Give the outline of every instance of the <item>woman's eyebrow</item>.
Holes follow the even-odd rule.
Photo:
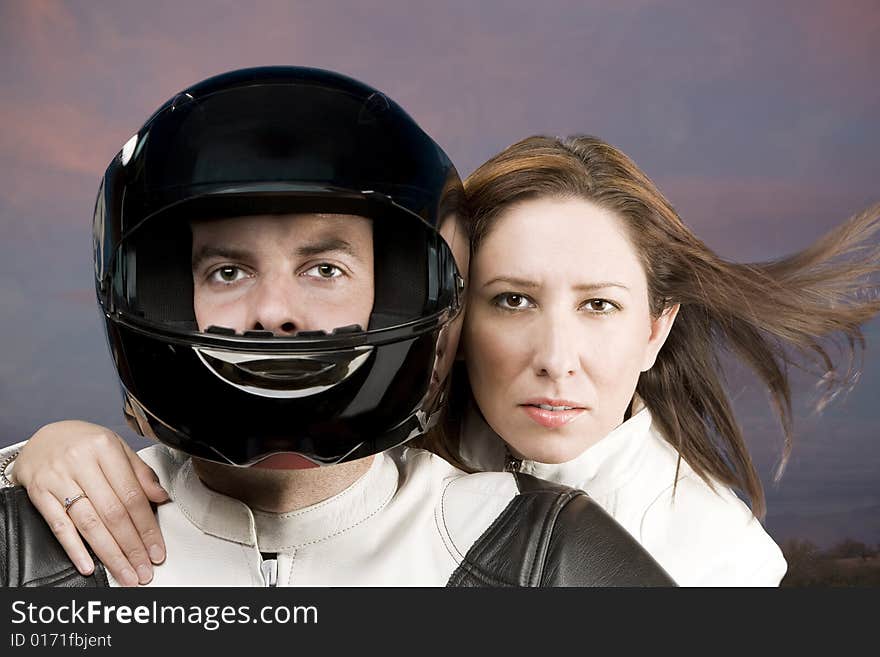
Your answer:
[[[507,276],[501,276],[491,279],[482,286],[487,287],[497,283],[505,283],[519,288],[532,289],[539,287],[539,283],[525,279]]]
[[[536,289],[542,285],[532,280],[515,277],[503,276],[492,278],[482,286],[487,287],[497,283],[505,283],[521,289]],[[593,292],[597,290],[614,287],[629,291],[629,287],[621,283],[610,281],[601,281],[592,283],[581,283],[573,285],[572,289],[583,292]]]
[[[610,288],[614,287],[629,291],[629,287],[621,283],[609,281],[600,281],[602,282],[580,284],[572,286],[575,290],[587,292],[593,292],[602,289]]]

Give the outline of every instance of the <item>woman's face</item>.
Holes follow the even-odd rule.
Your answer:
[[[490,426],[520,456],[553,464],[573,459],[620,424],[633,395],[640,373],[650,368],[671,327],[677,307],[654,319],[650,313],[645,272],[624,231],[621,219],[587,200],[544,198],[515,204],[498,218],[472,260],[463,347],[474,397]]]

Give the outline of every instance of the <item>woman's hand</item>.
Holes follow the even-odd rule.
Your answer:
[[[125,587],[148,583],[153,577],[153,565],[165,560],[165,544],[149,501],[160,503],[170,499],[152,469],[143,462],[119,436],[107,428],[81,421],[64,421],[43,426],[30,438],[15,461],[13,475],[15,481],[25,487],[32,502],[42,515],[80,573],[87,576],[94,571],[94,564],[81,539],[82,535],[117,582]],[[86,496],[73,503],[65,513],[64,502],[65,497],[73,498],[82,492]]]

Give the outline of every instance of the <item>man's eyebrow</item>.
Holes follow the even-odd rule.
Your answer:
[[[192,269],[196,269],[205,261],[211,259],[238,261],[246,260],[250,254],[248,251],[231,247],[208,245],[203,245],[198,250],[193,253],[191,261]]]
[[[362,259],[356,249],[348,242],[340,238],[324,238],[297,247],[295,252],[298,257],[305,258],[333,252],[344,252],[358,259]],[[200,247],[193,254],[191,261],[192,268],[196,269],[205,261],[211,259],[238,261],[245,260],[251,255],[249,251],[240,248],[212,245],[208,244]]]
[[[302,245],[297,248],[295,252],[298,257],[305,258],[312,257],[333,252],[343,252],[357,259],[362,259],[360,254],[350,243],[343,239],[331,237],[319,239],[313,242]]]
[[[508,276],[501,276],[491,279],[482,286],[487,287],[497,283],[505,283],[521,289],[535,289],[540,287],[540,284],[532,280]],[[614,287],[629,291],[629,287],[621,283],[610,281],[601,281],[592,283],[581,283],[572,286],[572,289],[583,292],[593,292],[597,290]]]

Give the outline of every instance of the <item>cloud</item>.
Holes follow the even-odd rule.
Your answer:
[[[804,247],[854,214],[880,199],[880,192],[851,187],[846,179],[819,186],[808,180],[793,180],[745,175],[737,176],[694,175],[660,175],[658,181],[661,190],[672,202],[683,219],[701,239],[726,257],[739,260],[756,260],[780,257]]]

